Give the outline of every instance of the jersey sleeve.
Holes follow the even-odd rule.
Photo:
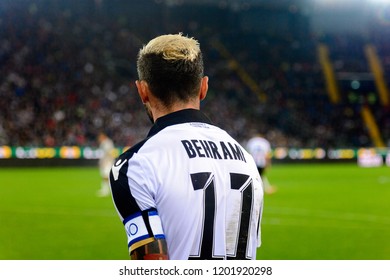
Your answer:
[[[127,235],[129,252],[155,240],[161,238],[165,238],[160,219],[154,203],[153,197],[146,185],[148,181],[144,174],[142,166],[139,162],[120,157],[113,166],[110,173],[110,184],[114,203],[118,213],[123,223]]]

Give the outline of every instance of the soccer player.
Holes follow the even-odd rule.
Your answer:
[[[132,259],[142,259],[146,260],[169,259],[181,260],[192,259],[256,259],[256,251],[261,242],[260,233],[263,199],[262,182],[253,159],[238,142],[231,137],[223,130],[215,126],[211,122],[200,110],[200,101],[205,98],[208,88],[208,77],[204,75],[202,55],[199,44],[195,39],[178,34],[157,36],[139,51],[137,65],[139,80],[135,81],[139,95],[153,124],[152,128],[146,138],[122,154],[113,165],[110,174],[110,182],[114,203],[127,234],[129,253]]]
[[[115,160],[114,153],[114,145],[112,140],[104,133],[100,132],[98,136],[99,148],[101,152],[101,155],[98,162],[101,179],[101,186],[97,193],[98,196],[103,197],[110,195],[109,176],[110,170]]]
[[[266,139],[260,134],[257,134],[249,140],[246,146],[247,150],[253,157],[257,166],[259,172],[263,181],[264,191],[269,194],[276,192],[276,189],[270,184],[266,175],[265,174],[266,170],[271,166],[272,158],[272,153],[271,146],[270,142]]]

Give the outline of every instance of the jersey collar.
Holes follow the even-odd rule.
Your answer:
[[[210,120],[204,113],[199,110],[193,109],[186,109],[177,111],[161,117],[157,119],[148,134],[148,138],[156,134],[160,131],[169,126],[179,124],[193,122],[199,122],[203,123],[212,124]]]

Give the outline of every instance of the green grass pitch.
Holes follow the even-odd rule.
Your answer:
[[[353,164],[281,164],[272,166],[268,173],[268,180],[279,189],[275,194],[265,196],[262,230],[262,245],[258,253],[258,259],[277,260],[371,260],[390,259],[390,167],[370,168],[360,168]],[[110,198],[100,198],[94,195],[100,186],[99,169],[90,167],[66,168],[2,168],[0,170],[0,259],[47,260],[109,260],[128,259],[125,233]]]

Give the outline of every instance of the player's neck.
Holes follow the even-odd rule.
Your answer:
[[[186,102],[184,103],[178,102],[169,107],[170,108],[163,106],[155,106],[152,110],[153,118],[155,122],[158,118],[159,118],[174,112],[186,109],[195,109],[199,110],[200,108],[200,102],[193,101],[191,102]]]

